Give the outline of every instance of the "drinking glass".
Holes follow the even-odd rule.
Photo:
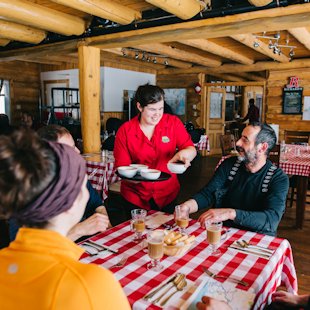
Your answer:
[[[175,208],[175,220],[176,224],[179,228],[180,233],[185,233],[187,228],[189,224],[189,207],[185,205],[183,206],[177,205]]]
[[[147,234],[148,254],[151,259],[151,262],[147,265],[147,269],[151,269],[155,271],[159,271],[163,269],[163,267],[161,263],[160,264],[160,260],[163,256],[164,252],[164,244],[165,232],[162,230],[155,230],[153,231],[152,231]]]
[[[211,246],[211,255],[217,256],[221,254],[221,252],[218,248],[221,240],[225,240],[227,236],[227,230],[223,227],[223,223],[221,222],[215,222],[207,220],[206,219],[205,224],[207,239],[208,242]],[[221,235],[223,230],[224,230],[224,232],[223,236]]]
[[[142,236],[145,229],[145,220],[147,213],[147,211],[143,209],[135,209],[131,211],[131,215],[132,219],[131,224],[132,231],[136,232],[135,233],[135,236],[134,241],[139,242],[142,240]]]

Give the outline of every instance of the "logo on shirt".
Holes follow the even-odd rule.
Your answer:
[[[170,142],[170,141],[169,137],[165,136],[162,136],[162,141],[163,143],[167,143]]]

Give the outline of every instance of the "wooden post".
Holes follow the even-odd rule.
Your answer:
[[[80,101],[81,113],[83,148],[84,153],[89,153],[100,152],[101,147],[100,136],[100,109],[99,105],[100,91],[100,49],[86,46],[78,46],[79,70]]]

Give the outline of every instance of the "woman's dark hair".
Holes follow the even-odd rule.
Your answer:
[[[143,85],[139,86],[135,94],[135,103],[139,102],[142,108],[150,104],[156,103],[162,100],[164,100],[164,93],[163,89],[157,86],[148,84]]]
[[[262,123],[258,122],[252,122],[248,125],[250,125],[254,127],[260,127],[261,130],[259,132],[256,137],[255,144],[256,146],[257,144],[266,142],[268,144],[268,148],[266,151],[266,155],[268,155],[275,145],[277,139],[276,134],[272,127],[267,124]]]
[[[14,130],[10,135],[4,136],[0,136],[0,215],[8,219],[13,213],[24,208],[38,196],[39,196],[55,177],[58,170],[58,160],[55,154],[46,141],[40,139],[36,133],[30,130]],[[44,227],[47,223],[41,223],[35,227]],[[22,224],[29,226],[24,221]]]
[[[40,137],[48,141],[52,141],[56,142],[58,139],[65,135],[71,135],[71,134],[65,127],[59,126],[61,125],[51,124],[53,125],[48,125],[40,128],[37,132]]]

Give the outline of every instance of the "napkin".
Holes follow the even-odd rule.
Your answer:
[[[173,215],[166,214],[160,213],[153,215],[147,218],[145,222],[146,226],[150,229],[155,229],[159,227],[163,224],[173,219]]]
[[[80,244],[79,246],[82,248],[88,253],[92,255],[96,254],[96,257],[102,257],[100,258],[105,257],[111,255],[111,252],[104,250],[106,251],[101,251],[97,252],[99,251],[97,250],[93,247],[89,246],[85,244]]]
[[[257,256],[261,258],[267,259],[269,260],[272,255],[270,252],[270,254],[262,250],[255,248],[252,247],[244,248],[237,244],[236,240],[234,243],[229,246],[229,249],[231,249],[245,254]]]
[[[215,280],[209,277],[205,277],[201,281],[196,283],[196,286],[190,297],[188,299],[182,306],[179,310],[197,310],[196,305],[197,302],[201,301],[202,296],[207,296],[223,301],[227,302],[234,310],[244,310],[251,309],[255,298],[255,294],[251,288],[247,291],[241,290],[235,287],[232,283],[226,282],[222,283]]]

